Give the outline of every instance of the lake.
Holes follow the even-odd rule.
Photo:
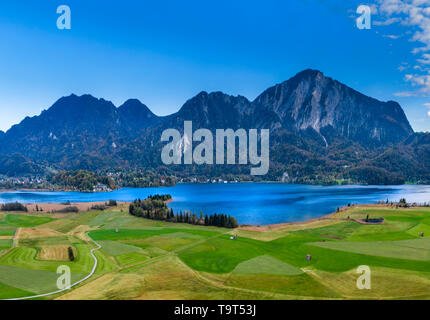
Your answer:
[[[230,184],[179,184],[173,187],[147,188],[124,188],[113,192],[99,193],[57,192],[10,192],[0,193],[0,203],[13,202],[18,201],[24,203],[63,203],[67,201],[76,202],[107,201],[111,199],[119,201],[131,201],[138,198],[143,199],[152,194],[171,194],[175,200],[168,205],[176,211],[182,210],[188,210],[198,213],[202,210],[205,213],[224,213],[229,214],[237,218],[240,224],[264,225],[277,223],[301,221],[319,217],[335,211],[337,207],[343,206],[349,203],[375,203],[381,200],[399,201],[400,198],[406,198],[408,202],[430,202],[430,185],[375,186],[324,186],[296,185],[276,183],[232,183]]]

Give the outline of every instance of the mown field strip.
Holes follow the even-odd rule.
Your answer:
[[[92,249],[91,249],[90,253],[92,256],[94,260],[94,265],[91,271],[87,276],[80,280],[72,284],[71,284],[69,288],[61,289],[53,292],[37,295],[25,297],[14,298],[8,299],[3,299],[6,300],[23,300],[34,299],[49,296],[60,293],[64,292],[81,283],[90,278],[94,274],[98,264],[98,260],[94,253],[96,251],[102,248],[101,247],[101,246],[90,237],[87,232],[87,235],[91,241],[95,243],[97,247]]]

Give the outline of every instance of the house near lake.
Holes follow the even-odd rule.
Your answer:
[[[105,185],[101,184],[97,185],[96,184],[93,188],[93,191],[96,192],[106,192],[113,191],[110,188]]]

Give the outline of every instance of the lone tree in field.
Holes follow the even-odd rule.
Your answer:
[[[75,259],[73,249],[72,247],[68,247],[68,253],[69,259],[70,261],[74,261]]]
[[[107,206],[112,207],[117,206],[117,201],[115,200],[109,200],[109,203],[108,201]]]

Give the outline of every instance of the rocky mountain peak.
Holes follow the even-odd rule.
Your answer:
[[[403,140],[413,133],[412,129],[400,105],[392,101],[382,102],[364,95],[335,80],[325,76],[319,71],[310,69],[301,72],[289,80],[268,89],[253,101],[253,107],[275,113],[283,127],[296,131],[312,129],[321,135],[323,139],[328,141],[325,136],[327,132],[365,144],[374,144],[395,143]]]
[[[176,118],[179,122],[187,120],[191,120],[198,127],[202,127],[211,129],[218,128],[235,128],[239,126],[243,118],[243,114],[250,109],[250,104],[249,100],[242,96],[232,96],[219,91],[208,93],[203,91],[186,102],[178,112],[172,116]]]
[[[137,99],[129,99],[117,109],[121,115],[126,115],[131,117],[146,118],[151,118],[156,117],[148,107]]]

